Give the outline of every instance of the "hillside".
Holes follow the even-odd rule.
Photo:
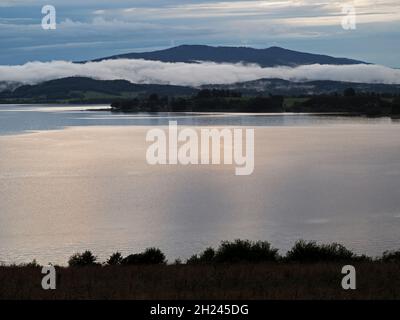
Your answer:
[[[28,103],[40,102],[49,103],[47,102],[94,103],[109,103],[115,99],[124,98],[131,98],[142,95],[148,95],[155,92],[161,95],[190,95],[198,90],[188,87],[168,85],[144,84],[134,84],[124,80],[98,80],[82,77],[71,77],[48,81],[35,85],[27,85],[21,86],[13,91],[5,91],[0,93],[0,102],[6,103],[9,102],[30,102]]]
[[[110,103],[118,100],[139,98],[148,96],[154,93],[161,97],[166,96],[174,97],[185,96],[190,96],[197,93],[201,89],[208,89],[227,90],[239,92],[244,96],[272,95],[281,95],[287,97],[308,95],[321,95],[337,93],[341,93],[346,89],[351,87],[360,93],[374,93],[396,95],[400,95],[400,85],[354,83],[331,81],[317,81],[295,82],[279,79],[266,79],[223,85],[207,85],[197,88],[169,85],[147,84],[134,84],[124,80],[98,80],[82,77],[71,77],[48,81],[34,85],[24,85],[17,88],[13,91],[7,90],[0,93],[0,103]]]
[[[400,85],[382,84],[357,83],[351,82],[329,81],[325,80],[297,82],[279,79],[260,79],[258,80],[245,82],[241,82],[233,84],[215,85],[206,85],[201,87],[205,89],[231,90],[238,91],[246,95],[253,95],[269,93],[271,94],[288,96],[299,95],[314,95],[340,93],[346,89],[351,87],[360,93],[368,93],[373,92],[383,94],[400,94]]]
[[[18,87],[22,85],[21,84],[17,82],[1,81],[0,82],[0,92],[6,91],[10,91],[14,90]]]

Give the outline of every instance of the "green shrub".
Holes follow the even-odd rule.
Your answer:
[[[95,261],[97,261],[97,257],[93,255],[90,251],[86,251],[83,253],[77,253],[70,257],[68,263],[70,267],[76,267],[89,266],[100,265]]]
[[[122,264],[126,265],[130,265],[157,264],[164,264],[166,263],[166,259],[164,254],[160,249],[154,248],[148,248],[142,253],[137,254],[133,254],[128,256],[122,260]]]
[[[313,241],[308,242],[301,240],[296,242],[294,246],[286,255],[285,260],[289,261],[304,262],[343,261],[359,259],[356,255],[342,245],[335,243],[327,245],[319,245]]]

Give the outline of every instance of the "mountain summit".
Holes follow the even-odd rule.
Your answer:
[[[286,49],[278,47],[272,47],[264,49],[258,49],[247,47],[217,47],[201,45],[183,45],[175,47],[151,52],[133,53],[122,54],[94,60],[92,61],[99,61],[111,59],[140,59],[167,62],[177,62],[194,63],[198,61],[207,61],[219,63],[254,63],[263,67],[286,66],[291,66],[315,64],[343,65],[356,64],[365,64],[365,62],[344,58],[337,58],[325,55],[305,53]]]

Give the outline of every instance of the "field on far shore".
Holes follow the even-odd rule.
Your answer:
[[[354,264],[357,272],[357,290],[344,291],[341,286],[343,264],[334,263],[300,264],[285,263],[222,265],[165,265],[143,266],[117,266],[97,267],[57,268],[57,290],[45,291],[41,288],[41,268],[27,267],[0,267],[0,299],[14,300],[27,299],[51,300],[64,299],[150,299],[163,299],[167,300],[182,299],[230,299],[293,300],[316,299],[322,300],[339,299],[400,299],[400,263],[365,262]]]

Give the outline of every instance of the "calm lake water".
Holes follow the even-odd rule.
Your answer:
[[[73,252],[90,249],[103,260],[117,250],[127,254],[140,251],[149,246],[159,246],[171,261],[179,257],[184,259],[208,246],[217,246],[220,241],[241,238],[269,241],[284,253],[299,239],[341,243],[358,252],[377,255],[386,250],[400,248],[400,123],[388,118],[373,119],[350,117],[283,114],[279,115],[213,114],[113,114],[102,111],[81,111],[88,107],[13,105],[0,105],[0,262],[28,262],[35,258],[42,263],[50,262],[64,264]],[[177,120],[179,125],[194,126],[247,126],[256,128],[255,155],[255,172],[250,177],[237,177],[231,168],[200,166],[148,166],[145,160],[145,132],[154,126],[167,125],[169,120]]]
[[[174,120],[178,121],[179,125],[208,126],[297,126],[326,125],[363,123],[366,124],[389,124],[394,122],[388,118],[369,119],[367,118],[342,117],[291,114],[258,114],[206,113],[198,114],[200,113],[155,113],[151,114],[147,113],[129,114],[114,113],[94,110],[105,109],[110,108],[104,105],[94,106],[71,106],[49,105],[44,106],[32,105],[0,105],[0,135],[42,130],[49,130],[60,129],[71,126],[110,126],[114,125],[123,126],[147,126],[168,125],[169,121]]]

